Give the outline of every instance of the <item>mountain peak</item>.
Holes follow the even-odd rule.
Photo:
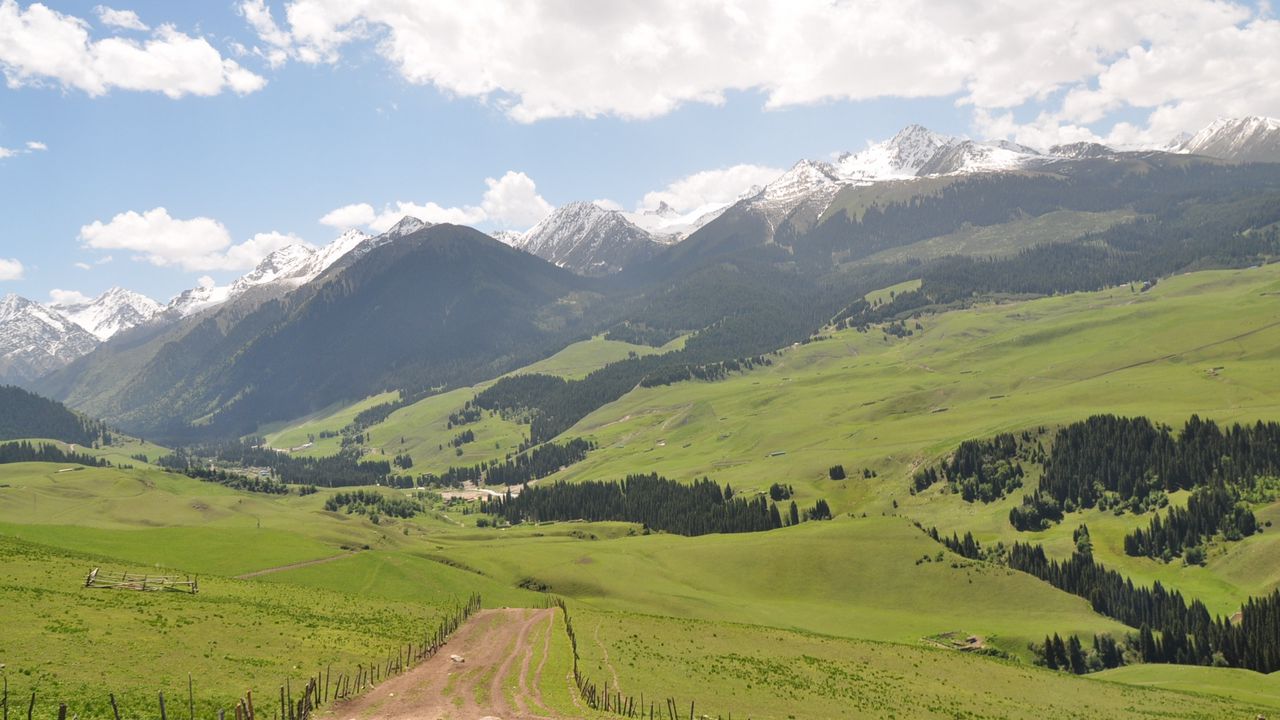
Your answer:
[[[97,338],[55,309],[32,301],[24,297],[11,293],[0,299],[0,383],[30,381],[91,351],[98,343]]]
[[[1196,154],[1227,160],[1245,162],[1280,162],[1280,119],[1261,116],[1247,116],[1238,118],[1219,118],[1189,138],[1171,148],[1173,152]]]
[[[389,239],[393,239],[406,236],[431,226],[432,225],[412,216],[407,215],[403,217],[394,225],[380,236]]]
[[[78,303],[49,303],[50,307],[103,342],[118,333],[148,322],[161,311],[162,306],[151,298],[117,286],[109,289],[94,299]]]
[[[515,243],[516,247],[565,268],[581,274],[600,275],[616,272],[632,261],[650,256],[657,246],[652,235],[631,221],[621,212],[605,208],[589,201],[572,201],[558,208],[541,220]]]

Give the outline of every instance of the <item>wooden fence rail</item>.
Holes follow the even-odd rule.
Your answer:
[[[591,681],[579,670],[579,657],[577,641],[571,618],[564,600],[557,597],[548,601],[549,606],[558,607],[564,615],[565,626],[572,650],[572,673],[580,696],[590,709],[616,714],[622,717],[657,720],[696,720],[694,701],[690,701],[687,717],[681,711],[681,707],[673,697],[665,698],[665,707],[658,710],[652,698],[646,707],[643,692],[639,697],[625,696],[618,690],[610,691],[607,681],[602,688]],[[733,720],[731,712],[727,720]]]
[[[331,665],[304,680],[295,699],[292,681],[288,679],[279,688],[279,708],[271,707],[270,711],[255,706],[253,691],[247,691],[230,708],[217,709],[217,720],[259,720],[258,713],[265,712],[261,720],[310,720],[314,712],[323,705],[352,697],[372,687],[381,680],[403,672],[438,653],[450,636],[473,614],[481,608],[480,594],[472,594],[469,598],[448,612],[436,628],[425,633],[422,638],[388,652],[385,659],[358,664],[354,670],[333,675]],[[9,720],[10,706],[7,674],[3,679],[3,690],[0,696],[1,720]],[[194,691],[195,679],[188,675],[188,720],[196,720]],[[169,720],[165,695],[161,691],[158,695],[158,709],[160,720]],[[122,720],[121,712],[114,693],[108,694],[114,720]],[[27,708],[26,720],[33,720],[37,694],[32,691]],[[67,720],[67,704],[59,703],[58,720]],[[85,586],[90,586],[94,579],[92,573]],[[74,714],[69,720],[79,720]],[[275,704],[268,700],[268,707]]]

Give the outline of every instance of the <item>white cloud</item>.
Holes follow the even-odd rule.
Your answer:
[[[150,28],[143,23],[136,12],[129,10],[118,10],[98,4],[94,9],[100,20],[104,25],[125,29],[144,31]]]
[[[78,291],[72,290],[68,290],[53,288],[49,293],[52,304],[57,305],[72,305],[86,303],[93,299]]]
[[[28,151],[44,151],[48,149],[47,145],[45,143],[38,141],[26,141],[26,147]]]
[[[275,251],[290,245],[298,245],[311,246],[296,235],[272,231],[256,234],[250,239],[229,248],[220,257],[222,269],[248,269],[254,267],[265,257]],[[211,264],[205,267],[194,269],[218,269],[219,265]]]
[[[664,189],[647,193],[640,202],[640,210],[654,210],[664,202],[679,213],[686,213],[699,209],[720,206],[736,201],[741,195],[756,186],[762,186],[777,178],[784,170],[772,167],[748,164],[740,164],[726,168],[697,172],[672,182]]]
[[[73,266],[79,269],[84,270],[91,270],[93,266],[88,263],[84,262],[78,262],[73,263]]]
[[[538,193],[535,182],[523,172],[508,171],[500,178],[485,178],[487,188],[478,205],[444,206],[434,202],[419,203],[411,201],[398,201],[378,211],[369,203],[356,203],[337,208],[325,214],[318,222],[338,228],[364,226],[376,232],[384,232],[405,216],[409,215],[430,223],[449,223],[467,225],[487,223],[506,229],[523,229],[531,226],[548,214],[554,208]]]
[[[19,260],[11,258],[8,259],[0,258],[0,281],[13,280],[19,280],[23,278],[24,274],[24,266]]]
[[[188,271],[243,270],[252,268],[268,254],[286,245],[303,242],[294,235],[275,232],[260,233],[239,244],[233,245],[229,231],[219,222],[209,217],[198,217],[187,220],[172,218],[164,207],[158,207],[140,214],[134,211],[117,214],[108,222],[96,221],[81,228],[79,236],[87,248],[98,249],[120,249],[138,253],[135,258],[160,266],[176,266]]]
[[[390,0],[288,0],[278,25],[264,0],[243,0],[240,10],[261,38],[267,57],[334,63],[351,42],[372,39],[378,51],[405,80],[494,104],[519,122],[573,116],[655,117],[690,103],[720,104],[734,91],[760,92],[771,109],[839,100],[943,97],[993,117],[1029,105],[1043,111],[1027,135],[1074,137],[1090,124],[1115,125],[1114,114],[1130,107],[1147,114],[1137,134],[1154,137],[1198,128],[1218,114],[1280,114],[1280,83],[1276,83],[1280,26],[1266,7],[1230,0],[1065,0],[1050,4],[1015,0],[960,0],[948,3],[912,0],[884,3],[819,0],[748,0],[567,3],[529,0],[420,1]]]
[[[20,153],[18,151],[0,146],[0,159],[8,158]]]
[[[261,89],[267,81],[222,55],[203,38],[189,36],[168,25],[160,26],[143,42],[120,37],[92,40],[87,22],[77,17],[60,13],[36,2],[23,10],[15,0],[0,0],[0,67],[10,88],[55,82],[66,88],[80,89],[91,96],[100,96],[113,89],[160,92],[172,98],[188,95],[211,96],[229,89],[242,95]]]
[[[289,33],[285,32],[278,27],[265,0],[242,0],[238,7],[239,11],[266,46],[266,48],[255,47],[253,52],[267,60],[273,69],[287,62],[292,44]]]
[[[488,188],[483,196],[481,207],[489,221],[505,229],[530,227],[550,213],[553,208],[537,191],[535,182],[523,172],[508,171],[499,179],[487,178],[485,181]]]
[[[464,225],[478,224],[487,218],[482,208],[472,206],[458,207],[445,207],[433,202],[419,204],[412,202],[398,201],[393,206],[389,205],[367,225],[379,234],[389,229],[406,215],[412,216],[429,223],[448,223]]]
[[[368,225],[376,219],[377,213],[369,203],[356,203],[334,209],[320,218],[319,223],[342,229],[364,226]]]

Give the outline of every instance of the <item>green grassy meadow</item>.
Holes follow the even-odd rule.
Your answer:
[[[970,438],[1069,422],[1100,412],[1143,415],[1179,426],[1192,412],[1222,422],[1280,418],[1280,266],[1172,277],[1144,294],[1132,288],[994,303],[923,317],[906,339],[849,330],[779,352],[770,365],[720,381],[638,388],[580,421],[567,435],[592,438],[600,448],[552,478],[573,481],[652,471],[683,480],[707,476],[742,493],[764,492],[774,481],[794,486],[801,507],[826,497],[838,517],[765,533],[688,537],[644,533],[626,523],[562,523],[479,529],[471,507],[442,504],[411,521],[323,511],[327,490],[308,496],[253,495],[135,463],[131,470],[29,462],[0,466],[0,662],[17,694],[36,688],[42,702],[68,701],[79,718],[107,717],[104,692],[115,692],[137,716],[151,711],[155,692],[184,699],[187,672],[196,678],[197,705],[206,717],[250,686],[269,695],[287,676],[299,680],[322,665],[359,662],[411,639],[457,599],[479,591],[488,607],[540,607],[549,592],[568,599],[587,675],[633,693],[695,701],[701,712],[757,717],[1250,717],[1280,710],[1275,677],[1215,668],[1132,666],[1082,679],[1033,667],[1027,645],[1049,634],[1127,633],[1129,629],[1092,611],[1086,602],[1023,574],[949,554],[911,523],[974,534],[983,542],[1033,540],[1066,555],[1075,525],[1089,523],[1098,560],[1140,582],[1159,581],[1228,614],[1246,597],[1280,587],[1280,526],[1236,543],[1214,543],[1205,568],[1124,556],[1122,535],[1150,518],[1078,512],[1050,531],[1018,535],[1005,519],[1021,493],[987,505],[966,503],[939,487],[911,496],[908,476]],[[478,437],[456,456],[445,422],[478,388],[465,388],[405,406],[369,430],[369,448],[414,456],[414,474],[501,456],[521,441],[528,427],[496,416],[468,426]],[[83,575],[92,567],[200,574],[199,596],[84,590]],[[527,369],[574,377],[643,349],[594,337]],[[272,447],[294,447],[393,396],[382,395],[270,429]],[[555,646],[543,693],[565,717],[580,715],[562,684],[571,659],[563,643]],[[978,657],[934,647],[924,639],[946,631],[976,635],[1009,659]],[[127,444],[107,449],[113,462],[164,449]],[[1260,521],[1280,521],[1280,503],[1257,509]],[[848,480],[828,480],[827,467],[844,464]],[[304,451],[323,455],[337,448],[334,438]]]
[[[810,633],[723,622],[610,612],[580,611],[571,615],[579,641],[582,671],[599,685],[619,679],[624,694],[657,699],[657,709],[664,712],[666,698],[673,696],[684,714],[692,701],[698,715],[768,718],[1094,718],[1099,717],[1198,718],[1252,717],[1276,709],[1275,683],[1266,682],[1271,694],[1242,677],[1224,677],[1206,668],[1188,686],[1201,689],[1212,682],[1215,692],[1159,692],[1148,689],[1140,676],[1132,683],[1098,681],[1030,667],[1025,664],[928,647],[838,638]]]
[[[493,382],[492,381],[431,396],[399,409],[367,431],[367,439],[363,446],[381,458],[407,453],[414,461],[413,473],[442,472],[452,465],[471,465],[502,457],[516,450],[528,436],[527,427],[488,412],[481,420],[461,428],[448,428],[448,417]],[[350,423],[359,411],[396,398],[395,393],[384,393],[352,404],[330,409],[289,424],[266,429],[266,443],[275,448],[301,448],[296,454],[316,457],[335,454],[340,448],[340,438],[319,438],[321,431],[336,432]],[[552,356],[521,369],[521,373],[544,373],[575,380],[609,363],[627,358],[630,354],[645,355],[677,348],[684,342],[681,337],[660,348],[613,341],[597,336],[569,346]],[[475,432],[475,441],[461,446],[460,455],[449,442],[464,429]]]

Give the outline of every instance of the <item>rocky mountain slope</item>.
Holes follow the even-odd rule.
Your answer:
[[[25,384],[90,352],[100,343],[95,336],[57,311],[14,294],[9,294],[0,300],[0,383]]]

